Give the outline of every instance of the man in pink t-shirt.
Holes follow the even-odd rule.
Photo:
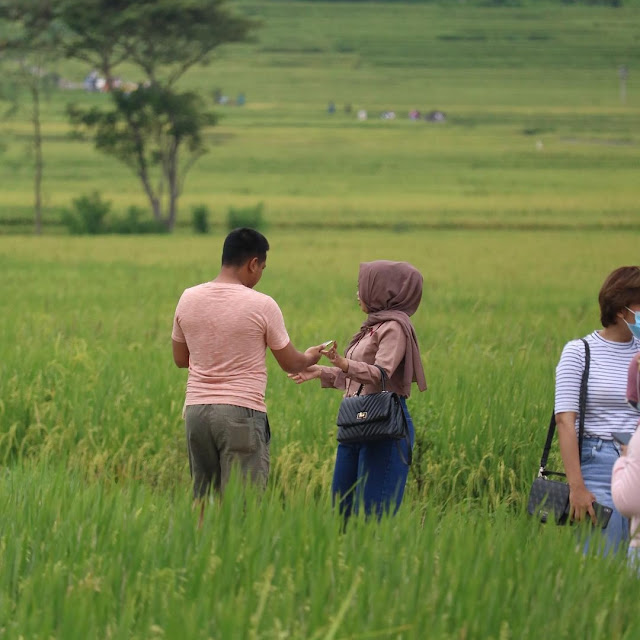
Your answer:
[[[237,465],[244,475],[264,488],[268,478],[270,433],[264,400],[267,380],[266,347],[270,348],[281,368],[288,373],[296,373],[316,363],[320,357],[321,345],[299,352],[290,341],[280,308],[272,298],[253,289],[262,276],[269,246],[265,237],[254,229],[243,228],[232,231],[226,238],[223,246],[221,270],[215,280],[186,289],[179,300],[174,317],[172,336],[174,362],[179,368],[189,368],[185,407],[185,422],[191,470],[194,480],[194,498],[204,498],[212,485],[217,492],[224,488],[233,465]]]

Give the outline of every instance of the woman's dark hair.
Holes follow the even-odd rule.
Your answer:
[[[640,304],[640,266],[623,266],[610,273],[603,284],[599,294],[599,301],[602,327],[607,327],[616,323],[616,314],[632,304]]]
[[[256,256],[260,262],[265,262],[269,244],[267,240],[262,234],[255,230],[250,228],[238,228],[229,233],[224,242],[222,256],[222,265],[239,267]]]

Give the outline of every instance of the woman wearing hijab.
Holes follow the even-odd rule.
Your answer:
[[[319,377],[322,387],[342,389],[346,398],[355,395],[362,384],[361,395],[377,393],[383,388],[380,367],[387,373],[386,390],[399,394],[407,421],[412,445],[414,441],[414,428],[406,403],[410,394],[412,382],[416,382],[420,391],[427,389],[415,331],[410,319],[421,302],[423,279],[419,271],[408,263],[379,260],[360,264],[358,283],[358,303],[367,317],[360,329],[352,338],[343,356],[338,355],[336,343],[323,353],[334,366],[315,365],[300,373],[289,376],[299,384]],[[333,499],[346,519],[363,504],[367,516],[374,513],[379,517],[386,511],[395,513],[401,504],[408,473],[408,442],[404,440],[384,440],[375,442],[356,444],[338,444],[332,488]]]

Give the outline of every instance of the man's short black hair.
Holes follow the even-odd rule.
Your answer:
[[[267,251],[269,250],[269,244],[264,235],[254,229],[248,228],[237,228],[230,232],[226,238],[223,246],[222,259],[222,265],[239,267],[256,256],[261,263],[266,260]]]

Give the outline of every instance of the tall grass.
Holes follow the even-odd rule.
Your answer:
[[[273,431],[271,480],[262,499],[234,484],[223,501],[208,504],[203,530],[198,530],[190,499],[190,483],[181,413],[185,376],[170,360],[170,326],[175,305],[182,289],[215,276],[223,236],[135,238],[0,238],[0,296],[4,321],[0,328],[0,637],[211,638],[534,638],[548,628],[558,637],[633,638],[639,582],[619,558],[582,557],[573,530],[534,526],[524,513],[525,495],[536,471],[552,400],[554,366],[564,342],[597,327],[596,295],[603,277],[616,265],[636,262],[636,237],[624,233],[558,232],[271,233],[268,267],[258,287],[280,302],[293,343],[300,347],[335,338],[342,348],[363,319],[354,301],[358,262],[379,258],[411,260],[426,276],[423,303],[414,317],[430,389],[409,399],[417,434],[417,451],[399,516],[375,524],[353,519],[344,534],[329,502],[339,393],[290,382],[269,355],[268,407]]]
[[[478,511],[454,510],[442,516],[406,507],[395,519],[385,518],[375,526],[354,518],[344,534],[326,499],[309,500],[300,492],[283,503],[271,489],[262,499],[232,483],[222,502],[208,505],[203,529],[197,531],[187,495],[151,493],[145,486],[129,484],[125,488],[97,483],[87,484],[78,476],[55,464],[19,466],[0,479],[3,510],[12,516],[1,520],[0,631],[4,637],[217,638],[536,638],[542,628],[553,628],[555,637],[633,638],[639,580],[618,563],[578,554],[574,532],[567,529],[531,526],[531,522],[499,510],[490,517]]]
[[[533,526],[523,511],[527,490],[536,471],[552,401],[554,368],[563,344],[598,327],[597,291],[606,274],[618,265],[637,263],[637,237],[614,227],[636,228],[637,96],[630,90],[626,106],[619,103],[617,67],[635,61],[635,9],[533,6],[500,10],[392,3],[240,2],[239,9],[265,19],[258,43],[224,50],[215,66],[192,74],[193,85],[247,93],[247,107],[225,109],[220,126],[208,133],[214,152],[200,162],[188,180],[184,205],[208,203],[215,231],[208,237],[0,238],[0,638],[378,638],[493,639],[553,637],[634,638],[639,582],[619,558],[582,557],[571,529]],[[280,302],[293,343],[300,348],[334,338],[342,348],[363,320],[355,302],[358,262],[379,258],[411,260],[426,276],[423,303],[414,318],[430,389],[409,399],[418,439],[404,504],[397,517],[376,524],[354,519],[343,533],[329,502],[339,393],[289,381],[270,355],[267,400],[273,432],[271,476],[262,498],[233,482],[223,501],[209,503],[203,529],[196,528],[181,414],[186,376],[171,361],[170,326],[181,290],[216,275],[227,209],[253,206],[264,201],[271,251],[260,289]],[[68,136],[63,110],[69,94],[55,94],[46,109],[47,203],[51,222],[79,194],[97,190],[119,211],[144,202],[133,179],[121,166]],[[7,148],[0,159],[3,198],[0,219],[29,215],[30,181],[25,152],[27,122],[4,123]],[[449,120],[442,126],[408,122],[406,110],[444,108]],[[362,124],[341,110],[345,102],[368,109],[372,117]],[[376,113],[392,107],[402,116],[393,123],[380,121]],[[429,231],[447,225],[495,230]],[[556,227],[555,231],[507,231],[514,227]],[[63,74],[79,79],[86,70],[70,65]],[[100,104],[106,97],[77,94],[75,98]],[[340,111],[329,118],[327,100],[336,100]],[[310,227],[298,232],[282,230],[290,223]]]
[[[337,233],[324,231],[301,234],[270,232],[272,250],[261,288],[281,303],[293,342],[300,347],[335,338],[343,348],[363,319],[354,302],[358,261],[378,258],[409,259],[425,274],[425,295],[415,321],[423,350],[430,389],[409,399],[417,429],[417,451],[408,494],[414,499],[439,505],[484,499],[494,506],[504,503],[519,506],[536,464],[542,429],[552,405],[554,367],[564,342],[598,327],[597,290],[606,273],[622,262],[634,263],[635,238],[622,233],[508,232]],[[0,327],[3,355],[0,365],[0,461],[9,466],[21,460],[62,457],[91,476],[120,481],[129,478],[167,489],[187,472],[180,415],[185,378],[171,363],[169,334],[174,308],[182,289],[215,275],[221,236],[211,238],[101,239],[88,241],[70,238],[0,240],[4,306],[12,319]],[[274,478],[284,495],[304,485],[311,496],[324,492],[329,481],[339,394],[313,385],[294,386],[269,358],[270,381],[267,398],[274,431]]]

